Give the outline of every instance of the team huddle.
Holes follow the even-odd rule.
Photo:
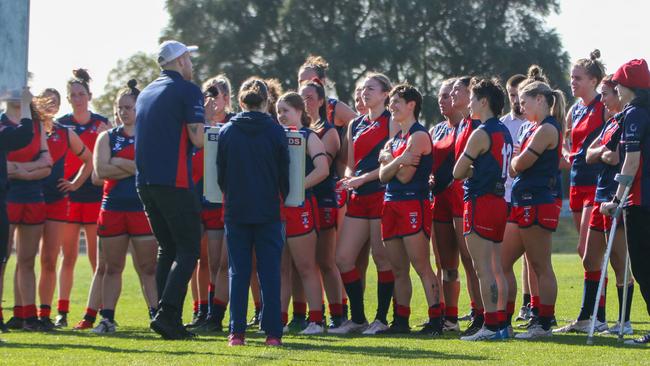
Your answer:
[[[650,269],[644,268],[650,228],[650,74],[645,60],[632,60],[608,76],[597,51],[571,66],[571,90],[577,102],[571,107],[538,65],[509,78],[505,86],[495,78],[460,76],[443,80],[438,90],[438,105],[444,120],[427,129],[420,121],[423,98],[417,88],[407,83],[394,85],[386,75],[372,72],[359,79],[352,107],[328,95],[327,62],[320,56],[309,56],[298,71],[297,90],[284,93],[278,80],[252,77],[243,83],[237,96],[239,114],[232,105],[233,90],[226,74],[208,78],[198,92],[193,89],[191,63],[183,60],[176,69],[163,69],[160,78],[140,92],[134,79],[116,95],[113,120],[90,112],[90,75],[79,68],[67,85],[67,99],[74,112],[56,119],[62,97],[56,89],[47,89],[35,97],[25,91],[21,102],[9,101],[0,119],[0,131],[14,134],[1,143],[6,155],[6,213],[10,229],[0,242],[1,263],[0,300],[7,258],[15,246],[14,300],[13,317],[4,324],[0,307],[0,330],[48,331],[68,327],[69,305],[81,228],[94,275],[84,315],[72,328],[102,334],[117,331],[116,310],[128,251],[132,255],[153,329],[167,339],[180,339],[223,331],[224,316],[230,302],[230,345],[244,345],[244,330],[239,325],[248,305],[233,286],[236,267],[227,234],[242,236],[226,219],[248,198],[229,189],[224,205],[208,202],[204,196],[204,174],[204,153],[200,125],[221,126],[225,137],[235,123],[253,137],[268,123],[301,133],[306,143],[304,203],[296,208],[280,204],[279,215],[283,233],[279,271],[279,304],[263,302],[269,287],[267,258],[253,258],[253,273],[243,286],[252,294],[256,313],[247,325],[268,333],[267,345],[279,345],[282,333],[319,334],[411,334],[412,266],[425,293],[427,320],[417,329],[420,335],[433,337],[455,332],[465,341],[544,338],[559,332],[588,332],[596,303],[595,331],[605,334],[632,334],[630,312],[635,279],[646,302],[650,304]],[[578,250],[584,269],[584,291],[578,319],[560,328],[555,319],[558,288],[551,258],[552,239],[561,215],[563,170],[570,170],[569,205],[579,237]],[[172,254],[164,243],[186,240],[175,234],[182,224],[152,211],[162,206],[163,186],[190,189],[200,212],[200,250],[182,259],[178,246]],[[598,289],[609,235],[615,236],[610,259],[615,273],[619,305],[618,322],[609,327],[605,313],[606,293]],[[184,101],[171,109],[184,121],[180,144],[156,153],[141,136],[163,142],[171,121],[152,107],[159,103],[172,104],[173,99],[151,99],[156,93]],[[370,322],[364,304],[367,270],[371,256],[377,270],[377,310]],[[464,268],[471,308],[467,316],[459,314],[460,262]],[[188,286],[194,303],[193,321],[180,328],[182,302]],[[516,312],[517,282],[513,265],[522,258],[522,307]],[[625,207],[625,225],[617,225],[618,233],[611,232],[613,213],[620,204]],[[275,335],[266,313],[279,307],[282,332]],[[280,189],[269,195],[286,197],[285,171],[279,171]],[[241,186],[263,191],[253,172]],[[175,282],[187,264],[189,284]],[[627,197],[626,187],[616,176],[632,176]],[[650,334],[626,343],[648,344]],[[35,274],[35,261],[40,251],[40,277]],[[628,250],[634,278],[626,273]],[[162,121],[157,125],[141,126],[144,119]],[[258,201],[260,217],[270,206]],[[54,317],[53,299],[58,284],[58,301]],[[521,330],[515,334],[513,326],[515,316]],[[469,326],[461,331],[461,320],[469,320]],[[172,299],[172,288],[183,295]],[[28,132],[32,140],[19,142]]]

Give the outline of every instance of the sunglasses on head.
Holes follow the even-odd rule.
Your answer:
[[[216,97],[219,95],[219,89],[215,86],[210,86],[204,93],[204,95],[207,97],[215,98]]]

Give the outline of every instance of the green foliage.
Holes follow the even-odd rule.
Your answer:
[[[105,116],[112,120],[114,115],[113,107],[115,102],[115,98],[119,90],[126,87],[127,82],[131,79],[135,79],[139,82],[137,88],[142,89],[152,81],[158,77],[160,70],[154,55],[150,55],[143,52],[138,52],[127,59],[119,60],[116,66],[109,73],[103,95],[97,98],[93,98],[93,105],[95,112]]]
[[[367,71],[384,71],[393,81],[408,81],[422,90],[427,102],[422,110],[428,123],[439,117],[434,101],[439,83],[446,77],[464,74],[498,76],[504,80],[514,73],[525,73],[530,64],[537,63],[544,68],[555,86],[568,91],[566,76],[569,64],[568,54],[563,50],[557,33],[544,25],[544,17],[559,10],[559,1],[491,0],[414,0],[406,1],[378,0],[243,0],[167,0],[167,7],[171,19],[162,39],[176,38],[189,44],[198,44],[202,51],[196,62],[198,79],[204,79],[218,73],[225,72],[236,86],[251,75],[279,78],[286,88],[295,88],[298,68],[309,54],[323,55],[330,63],[329,77],[331,86],[340,99],[349,103],[355,85]]]

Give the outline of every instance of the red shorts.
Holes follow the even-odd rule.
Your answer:
[[[336,183],[336,187],[335,189],[337,208],[342,208],[347,203],[348,199],[348,191],[342,187],[340,181]]]
[[[447,223],[452,223],[454,215],[453,205],[456,198],[456,192],[454,186],[449,186],[444,190],[436,195],[435,195],[431,206],[432,210],[432,220],[436,222]]]
[[[353,193],[350,195],[347,206],[346,216],[354,218],[371,219],[377,219],[381,218],[384,196],[384,192],[382,191],[364,195],[360,195]]]
[[[464,218],[464,196],[463,181],[459,180],[455,180],[450,188],[448,188],[452,190],[451,201],[452,206],[451,207],[452,212],[452,216],[456,218]]]
[[[409,200],[405,201],[384,201],[381,216],[381,224],[382,238],[384,241],[413,235],[423,231],[426,236],[430,238],[432,220],[431,216],[430,203],[428,200]]]
[[[15,225],[36,225],[43,224],[46,218],[45,204],[44,202],[24,203],[17,203],[7,202],[7,211],[9,223]]]
[[[508,214],[506,222],[509,223],[517,223],[517,220],[515,216],[515,212],[514,207],[511,203],[508,203]]]
[[[46,203],[46,220],[59,221],[63,222],[67,221],[68,204],[68,198],[62,198],[54,202]]]
[[[201,220],[203,227],[203,231],[220,230],[224,230],[223,211],[223,207],[219,208],[203,208],[201,211]]]
[[[570,194],[569,199],[570,210],[573,212],[582,212],[584,207],[590,207],[594,205],[595,194],[596,190],[596,186],[571,186],[569,194]]]
[[[319,230],[325,230],[337,227],[337,208],[331,207],[322,207],[318,206],[318,226]]]
[[[609,216],[603,215],[600,211],[601,202],[595,202],[590,218],[589,223],[589,229],[602,232],[608,232],[611,230],[612,222],[613,217]],[[622,217],[620,217],[618,222],[621,223]]]
[[[502,242],[505,230],[508,211],[507,204],[504,198],[496,195],[488,194],[464,203],[463,228],[466,236],[473,232],[482,238],[488,240],[498,243]]]
[[[86,224],[97,224],[99,213],[101,206],[101,202],[76,202],[70,201],[68,205],[67,220],[68,223]]]
[[[286,219],[286,237],[293,237],[302,236],[308,234],[317,228],[318,218],[317,206],[314,196],[310,199],[306,199],[303,205],[299,207],[284,207],[284,211]]]
[[[538,225],[543,228],[551,231],[555,231],[558,225],[558,221],[561,208],[561,200],[556,200],[556,202],[529,206],[513,207],[513,218],[520,228],[527,228],[534,225]]]
[[[97,235],[100,237],[112,237],[121,235],[138,236],[144,236],[153,235],[149,222],[144,211],[109,211],[101,209],[99,213],[98,222]]]

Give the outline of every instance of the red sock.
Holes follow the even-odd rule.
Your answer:
[[[215,291],[215,287],[213,283],[209,283],[208,290],[208,292],[213,292]]]
[[[67,314],[69,311],[69,300],[64,299],[60,299],[59,301],[58,299],[57,310],[58,312],[62,314]]]
[[[29,305],[23,306],[23,319],[28,319],[37,317],[37,309],[35,304],[31,304]]]
[[[408,318],[410,317],[411,310],[409,306],[405,306],[397,304],[395,307],[396,314],[401,317]]]
[[[329,309],[331,317],[332,316],[342,316],[343,314],[343,308],[342,304],[329,304]]]
[[[90,308],[86,308],[86,315],[90,316],[91,317],[96,317],[98,311],[95,309]]]
[[[356,281],[361,279],[360,275],[357,269],[353,267],[353,269],[347,272],[341,273],[341,277],[344,284],[348,284]]]
[[[498,322],[500,327],[504,327],[506,324],[507,315],[505,310],[500,310],[497,312],[497,316]]]
[[[488,326],[497,326],[499,323],[498,316],[498,312],[484,312],[485,325]]]
[[[193,311],[194,313],[198,313],[199,309],[199,301],[197,300],[196,299],[193,303]]]
[[[447,306],[449,307],[445,307],[445,315],[448,317],[458,317],[458,307],[456,306]]]
[[[281,319],[283,326],[287,325],[288,321],[288,313],[286,312],[282,312],[281,315]]]
[[[531,296],[531,309],[539,309],[540,303],[540,297],[538,296]]]
[[[0,305],[0,321],[3,321],[4,320],[3,315],[3,309]]]
[[[378,282],[381,283],[390,283],[395,281],[395,278],[392,270],[387,270],[389,271],[378,271]]]
[[[306,303],[302,302],[293,302],[293,312],[294,316],[296,315],[300,315],[305,316],[307,312],[307,307]]]
[[[255,302],[255,311],[261,311],[261,302]]]
[[[226,302],[219,299],[215,296],[214,298],[213,296],[212,303],[213,305],[226,307],[227,305],[227,303]]]
[[[342,301],[342,305],[347,305],[348,303],[348,299],[347,297],[343,297]]]
[[[310,309],[309,314],[309,322],[322,323],[323,321],[323,312],[322,310],[318,310],[312,311]]]
[[[442,315],[442,307],[439,305],[433,305],[428,308],[428,313],[429,319],[433,319],[440,318]]]
[[[50,318],[51,314],[51,307],[48,305],[41,304],[39,308],[39,317],[44,318]]]
[[[23,306],[17,305],[13,307],[13,316],[19,319],[24,319],[24,317]]]
[[[539,312],[540,317],[549,317],[549,318],[554,316],[554,305],[550,305],[540,304],[539,309],[540,309]]]

